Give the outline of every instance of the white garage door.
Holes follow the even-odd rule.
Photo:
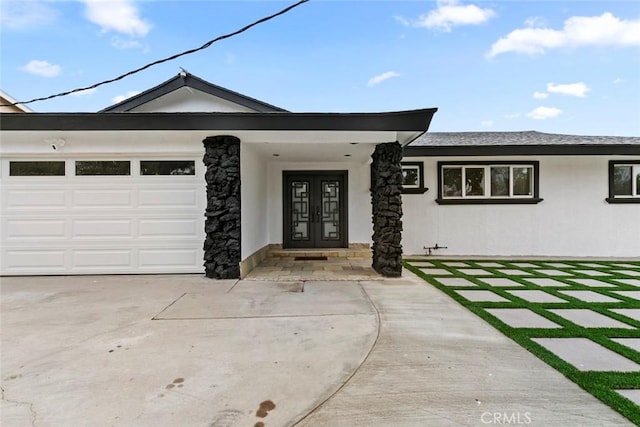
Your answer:
[[[192,158],[169,159],[137,158],[80,158],[60,160],[3,159],[0,166],[2,207],[0,222],[2,238],[0,275],[150,273],[195,273],[203,271],[204,213],[206,206],[204,168],[201,160]]]

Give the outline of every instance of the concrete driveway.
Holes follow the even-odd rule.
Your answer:
[[[421,426],[506,424],[513,422],[545,426],[631,425],[626,420],[434,288],[408,274],[401,279],[338,282],[214,281],[195,275],[164,276],[5,277],[1,279],[1,341],[2,426],[219,426]]]

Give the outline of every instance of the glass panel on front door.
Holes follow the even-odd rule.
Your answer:
[[[284,172],[284,230],[283,243],[284,247],[297,248],[346,247],[347,243],[347,236],[344,228],[346,221],[345,196],[346,172],[321,171],[310,172]]]
[[[322,181],[322,194],[321,198],[322,214],[321,222],[322,228],[322,238],[328,240],[340,240],[340,202],[339,198],[340,192],[340,186],[339,181]]]
[[[310,211],[309,188],[309,181],[292,181],[291,184],[291,228],[290,235],[292,240],[299,241],[308,241],[310,236]]]

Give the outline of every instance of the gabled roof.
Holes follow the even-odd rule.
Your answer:
[[[426,133],[415,140],[404,149],[404,156],[435,156],[498,155],[556,155],[585,154],[589,155],[622,154],[640,155],[640,137],[596,136],[566,135],[545,133],[534,131],[524,131],[520,132],[434,132]]]
[[[248,108],[258,112],[286,112],[286,110],[213,84],[187,72],[183,71],[176,76],[154,87],[128,99],[99,111],[100,113],[109,112],[127,112],[133,109],[183,87],[191,88],[223,99]]]
[[[2,90],[0,90],[0,105],[4,106],[1,109],[5,112],[9,112],[13,110],[16,112],[25,112],[29,113],[33,112],[31,109],[21,104],[14,104],[18,101],[11,96]]]

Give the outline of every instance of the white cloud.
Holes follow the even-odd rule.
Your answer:
[[[626,79],[624,79],[620,77],[619,77],[615,79],[614,79],[612,83],[615,84],[620,84],[626,81],[624,80]]]
[[[31,60],[25,65],[20,69],[32,74],[44,77],[54,77],[60,74],[62,68],[58,65],[52,64],[46,61],[40,60]]]
[[[562,114],[562,110],[554,107],[549,107],[541,106],[536,108],[527,114],[528,117],[538,120],[542,120],[556,117]]]
[[[414,25],[420,27],[432,28],[447,32],[451,31],[452,27],[463,25],[477,25],[485,22],[496,15],[492,9],[484,9],[472,4],[466,5],[460,5],[457,0],[439,0],[437,9],[431,11],[425,15],[421,15]]]
[[[592,46],[640,46],[640,19],[634,20],[626,20],[615,17],[611,13],[607,12],[599,16],[588,17],[580,16],[571,17],[566,20],[562,29],[558,30],[549,28],[535,28],[531,27],[518,29],[513,31],[493,44],[486,56],[493,57],[504,53],[513,52],[531,54],[541,54],[550,49],[565,47]]]
[[[151,28],[150,24],[142,19],[139,15],[139,11],[131,0],[83,0],[86,6],[85,15],[88,20],[100,26],[103,32],[113,31],[134,37],[138,36],[143,37],[147,35]]]
[[[118,95],[112,98],[112,102],[115,104],[119,103],[140,93],[140,91],[129,91],[122,95]]]
[[[561,84],[547,83],[547,91],[551,93],[555,93],[572,96],[581,97],[581,98],[586,97],[587,92],[591,90],[586,84],[582,82],[567,84]]]
[[[494,121],[492,120],[484,120],[480,123],[482,127],[492,127],[494,125]]]
[[[394,71],[388,71],[373,77],[368,81],[367,86],[371,87],[380,83],[388,79],[401,76],[400,75],[400,74]]]
[[[124,50],[125,49],[133,49],[142,48],[142,44],[139,41],[130,39],[128,40],[123,39],[117,36],[116,36],[111,39],[111,45],[116,48]]]
[[[92,89],[88,89],[81,91],[71,93],[72,96],[81,96],[90,95],[96,92],[97,90],[97,88],[90,88]]]
[[[533,93],[533,98],[536,99],[546,99],[549,95],[549,94],[545,92],[541,92],[537,91]]]
[[[58,12],[43,2],[35,0],[0,0],[0,23],[3,28],[15,30],[22,30],[40,27],[53,23],[57,18]]]

